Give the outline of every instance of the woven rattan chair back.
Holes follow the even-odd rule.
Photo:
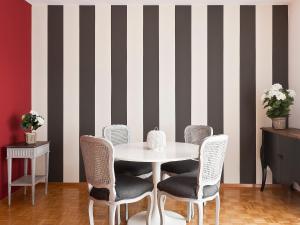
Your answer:
[[[203,195],[203,187],[211,185],[217,185],[220,181],[225,157],[228,141],[228,135],[218,135],[216,136],[212,136],[205,139],[202,144],[200,148],[199,163],[200,161],[198,180],[198,188],[199,186],[198,194],[198,198],[201,198]]]
[[[125,125],[111,125],[103,128],[103,137],[106,139],[110,140],[114,146],[116,145],[129,143],[129,130],[127,126]]]
[[[115,185],[114,164],[114,152],[112,144],[108,141],[102,138],[98,138],[90,136],[82,136],[80,139],[80,145],[84,163],[86,178],[87,182],[94,187],[99,188],[107,188],[110,194],[108,199],[113,202],[115,198],[115,188],[114,190]]]
[[[191,125],[186,127],[184,132],[185,142],[188,143],[194,144],[201,145],[205,138],[213,135],[213,131],[212,127],[208,126],[200,125]]]

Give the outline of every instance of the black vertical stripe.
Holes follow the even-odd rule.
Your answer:
[[[159,126],[159,10],[158,6],[144,6],[143,11],[143,117],[144,137],[144,141],[148,132],[149,131]]]
[[[255,6],[241,6],[240,17],[240,182],[250,184],[256,183],[256,10]]]
[[[123,5],[121,6],[116,5],[111,7],[111,124],[127,124],[127,7]]]
[[[288,5],[274,5],[273,8],[273,83],[279,83],[283,85],[283,87],[288,88],[288,32]]]
[[[175,9],[175,91],[176,129],[176,141],[184,142],[184,131],[185,127],[191,124],[191,6],[176,6]]]
[[[48,138],[51,142],[50,156],[49,163],[49,181],[62,182],[63,180],[63,6],[48,6]]]
[[[80,6],[80,57],[80,121],[80,135],[95,135],[95,6]],[[80,153],[80,182],[85,180],[84,166],[82,156]]]
[[[223,54],[224,50],[223,35],[223,6],[208,6],[208,59],[208,85],[207,83],[208,91],[208,125],[213,127],[215,134],[219,134],[223,133]]]

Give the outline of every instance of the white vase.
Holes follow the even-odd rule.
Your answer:
[[[35,144],[37,141],[37,133],[35,132],[26,132],[25,135],[26,139],[26,143],[29,144]]]
[[[150,131],[147,135],[147,144],[150,149],[158,149],[163,147],[166,146],[166,137],[165,132],[161,131],[158,130],[158,129]]]

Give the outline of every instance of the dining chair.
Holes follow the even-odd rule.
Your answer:
[[[220,206],[219,185],[221,178],[223,165],[228,142],[228,135],[219,135],[206,138],[203,142],[200,148],[199,161],[199,170],[184,174],[174,176],[162,181],[158,184],[158,201],[161,220],[161,225],[165,225],[164,208],[165,198],[169,197],[180,201],[191,202],[198,205],[198,225],[203,225],[203,209],[204,205],[207,201],[216,200],[216,211],[215,224],[218,225],[219,223]]]
[[[151,163],[137,162],[132,162],[120,160],[114,162],[114,169],[116,174],[122,174],[139,177],[142,178],[147,178],[151,176],[152,172],[152,165]],[[121,144],[126,144],[130,142],[130,133],[128,127],[125,125],[111,125],[103,128],[103,137],[110,141],[115,146]],[[126,204],[125,211],[126,216],[125,214],[126,222],[128,219],[128,204]]]
[[[199,161],[197,160],[183,160],[185,161],[180,161],[170,162],[162,164],[161,168],[162,180],[167,176],[172,176],[185,173],[192,172],[198,170],[199,166]],[[213,135],[213,128],[209,126],[199,125],[190,125],[185,128],[184,134],[185,142],[188,143],[195,144],[200,146],[205,138]],[[192,204],[188,204],[187,216],[187,220],[189,223],[194,214],[194,209]]]
[[[115,219],[116,211],[120,209],[119,206],[123,204],[136,202],[148,196],[148,208],[146,220],[146,224],[150,225],[150,221],[153,201],[153,184],[145,179],[140,178],[123,174],[119,175],[115,175],[114,170],[114,148],[111,142],[103,138],[98,138],[90,136],[82,136],[80,139],[80,145],[84,163],[86,178],[89,185],[89,217],[90,225],[94,225],[93,207],[95,202],[103,203],[109,206],[109,225],[115,225]],[[117,215],[117,224],[120,224],[120,219]]]

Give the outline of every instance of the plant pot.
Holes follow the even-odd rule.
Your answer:
[[[286,129],[287,127],[287,117],[278,117],[276,118],[272,118],[272,124],[273,128],[279,130]]]
[[[37,133],[35,132],[26,132],[25,135],[26,139],[26,143],[29,144],[35,144],[37,141]]]

